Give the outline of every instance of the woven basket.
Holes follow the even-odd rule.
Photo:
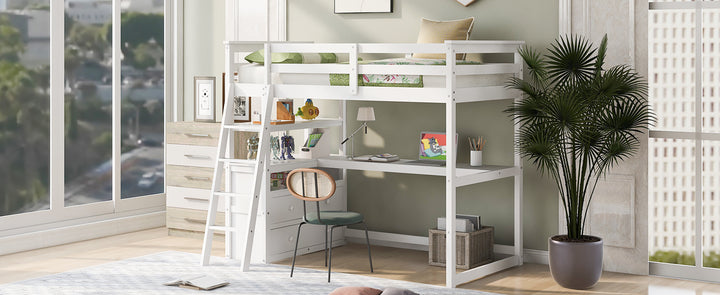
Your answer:
[[[494,227],[490,226],[483,226],[481,230],[470,232],[456,232],[456,246],[457,268],[468,269],[492,262],[493,258],[493,253],[494,241],[493,237],[494,233]],[[446,258],[446,243],[445,239],[446,235],[444,230],[429,229],[429,264],[435,266],[445,266]]]

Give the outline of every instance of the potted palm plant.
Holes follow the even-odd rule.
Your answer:
[[[603,69],[607,46],[607,35],[603,39],[599,47],[595,47],[582,36],[557,38],[544,56],[527,46],[518,50],[528,69],[526,78],[511,78],[506,87],[519,90],[524,96],[506,110],[519,126],[516,144],[519,154],[537,167],[540,172],[553,178],[561,197],[568,233],[549,238],[550,267],[553,278],[563,287],[578,289],[586,289],[594,286],[599,279],[602,269],[602,238],[584,234],[588,208],[599,179],[612,167],[635,153],[641,144],[638,135],[645,131],[654,118],[647,105],[647,84],[630,66],[622,65]]]

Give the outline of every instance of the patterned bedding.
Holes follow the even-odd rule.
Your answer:
[[[397,87],[423,87],[423,79],[422,75],[383,74],[358,74],[358,86]],[[377,65],[446,65],[446,59],[430,59],[408,58],[393,58],[387,59],[371,61],[359,61],[359,64]],[[333,86],[349,86],[349,74],[330,74],[330,84]],[[457,64],[466,65],[477,64],[481,64],[480,62],[468,61],[457,61]]]

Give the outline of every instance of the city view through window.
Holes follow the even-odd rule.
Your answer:
[[[112,1],[96,0],[64,0],[64,7],[52,7],[64,10],[65,19],[64,36],[50,36],[50,0],[0,0],[0,216],[49,209],[50,150],[59,148],[50,145],[49,125],[61,123],[64,127],[64,159],[65,207],[112,200],[112,138],[118,136],[121,141],[121,155],[119,163],[121,172],[120,198],[127,198],[164,193],[163,161],[164,157],[164,0],[120,0],[121,22],[121,76],[119,98],[121,107],[120,130],[113,132],[113,98]],[[64,56],[64,81],[64,97],[50,97],[50,42],[51,38],[64,38]],[[64,122],[51,122],[49,103],[51,99],[64,99]]]
[[[702,15],[696,13],[695,3],[691,2],[686,8],[673,8],[651,9],[649,15],[649,98],[651,106],[658,116],[649,143],[649,247],[650,261],[687,265],[696,265],[696,245],[702,244],[702,263],[697,262],[700,267],[720,268],[720,140],[720,57],[720,9],[702,9]],[[701,217],[701,234],[696,229],[697,217]],[[702,204],[698,209],[696,197]]]

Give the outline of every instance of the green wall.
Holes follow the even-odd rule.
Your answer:
[[[554,0],[480,0],[466,8],[453,0],[394,0],[394,12],[383,14],[333,14],[333,0],[288,0],[288,40],[293,41],[338,42],[416,42],[421,17],[437,20],[457,19],[472,16],[476,18],[471,39],[489,39],[522,40],[535,47],[543,48],[558,35],[558,2]],[[361,171],[349,171],[348,176],[348,208],[364,214],[371,230],[423,236],[427,235],[427,229],[435,226],[437,217],[444,215],[444,178],[436,177]],[[404,158],[417,158],[416,142],[421,131],[444,131],[445,105],[436,104],[381,103],[353,102],[348,104],[348,114],[353,118],[358,106],[375,106],[376,121],[369,123],[369,134],[359,136],[355,143],[356,155],[385,152],[395,153]],[[512,165],[512,123],[503,111],[511,101],[501,101],[458,105],[457,128],[460,140],[458,155],[458,162],[469,162],[469,147],[465,143],[467,136],[483,136],[488,140],[483,157],[486,164]],[[495,243],[510,245],[513,241],[513,179],[507,179],[464,187],[458,190],[458,213],[481,214],[483,224],[496,226]],[[557,191],[550,180],[540,177],[533,167],[526,162],[524,176],[524,248],[547,250],[547,237],[557,233],[558,211]],[[359,125],[352,119],[347,129],[353,130]]]
[[[224,51],[223,42],[225,38],[225,1],[185,0],[184,5],[183,45],[184,53],[183,59],[184,63],[183,83],[184,99],[184,121],[192,121],[194,108],[194,76],[216,76],[216,105],[221,103],[221,74],[224,70]],[[218,122],[221,115],[218,108],[216,115]]]

